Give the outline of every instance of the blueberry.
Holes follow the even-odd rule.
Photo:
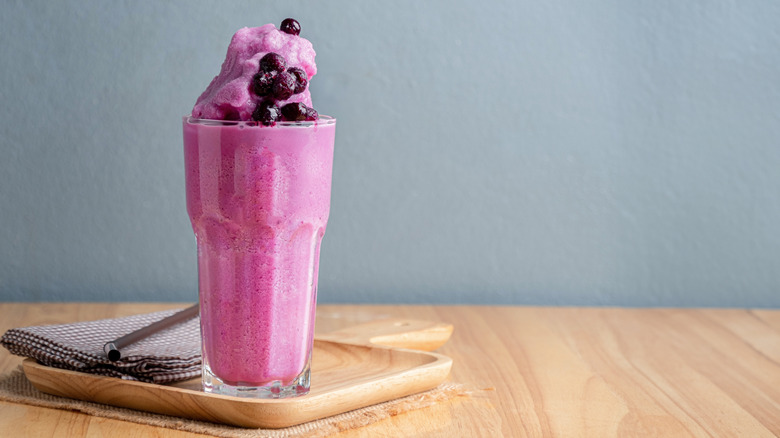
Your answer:
[[[260,59],[259,66],[261,72],[268,72],[273,74],[277,74],[286,70],[287,65],[286,61],[284,57],[278,54],[273,52],[269,52]]]
[[[285,100],[290,98],[294,93],[297,84],[295,76],[288,72],[283,72],[274,77],[273,90],[273,97],[278,100]]]
[[[286,18],[288,19],[283,20],[280,27],[280,30],[286,33],[294,35],[299,35],[301,30],[300,24],[296,20],[291,18]]]
[[[252,90],[256,95],[261,97],[266,96],[272,93],[273,84],[275,75],[273,73],[260,71],[253,77],[252,84]]]
[[[301,121],[306,119],[306,110],[307,108],[305,104],[298,102],[293,103],[289,103],[285,105],[281,108],[281,112],[284,120],[289,121]]]
[[[306,88],[308,81],[308,76],[305,71],[301,68],[297,67],[291,67],[286,70],[293,75],[296,81],[296,85],[293,94],[298,94],[303,92]]]
[[[318,113],[315,109],[310,107],[306,107],[306,113],[305,120],[310,121],[314,121],[318,120]]]
[[[252,115],[252,119],[260,122],[264,125],[269,126],[274,125],[276,121],[280,120],[281,116],[281,112],[278,106],[273,101],[262,101],[256,107]]]

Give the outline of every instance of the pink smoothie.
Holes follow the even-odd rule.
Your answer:
[[[204,365],[224,383],[234,386],[266,386],[276,381],[286,386],[308,368],[313,335],[320,243],[326,228],[329,212],[335,120],[323,117],[317,122],[292,123],[281,122],[271,127],[249,122],[194,121],[184,117],[184,144],[187,208],[198,243],[199,285]]]

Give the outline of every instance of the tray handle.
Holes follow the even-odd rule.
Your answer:
[[[425,351],[434,351],[448,341],[453,331],[453,325],[445,323],[399,318],[389,318],[353,326],[324,334],[318,334],[317,339],[342,343],[362,345],[376,345]]]

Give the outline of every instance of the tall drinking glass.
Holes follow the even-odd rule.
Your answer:
[[[278,122],[273,127],[251,122],[216,121],[183,117],[183,128],[187,209],[197,241],[204,391],[248,397],[279,398],[300,395],[309,391],[320,247],[329,215],[332,168],[336,120],[322,115],[317,122]]]

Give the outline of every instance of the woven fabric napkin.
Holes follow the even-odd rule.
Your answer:
[[[199,318],[195,317],[154,334],[122,349],[122,358],[115,362],[110,361],[103,350],[104,344],[174,314],[180,310],[164,311],[119,318],[67,324],[34,326],[10,329],[0,339],[0,343],[13,354],[35,359],[44,365],[88,373],[154,383],[166,383],[193,378],[201,374],[201,356],[199,326]]]

